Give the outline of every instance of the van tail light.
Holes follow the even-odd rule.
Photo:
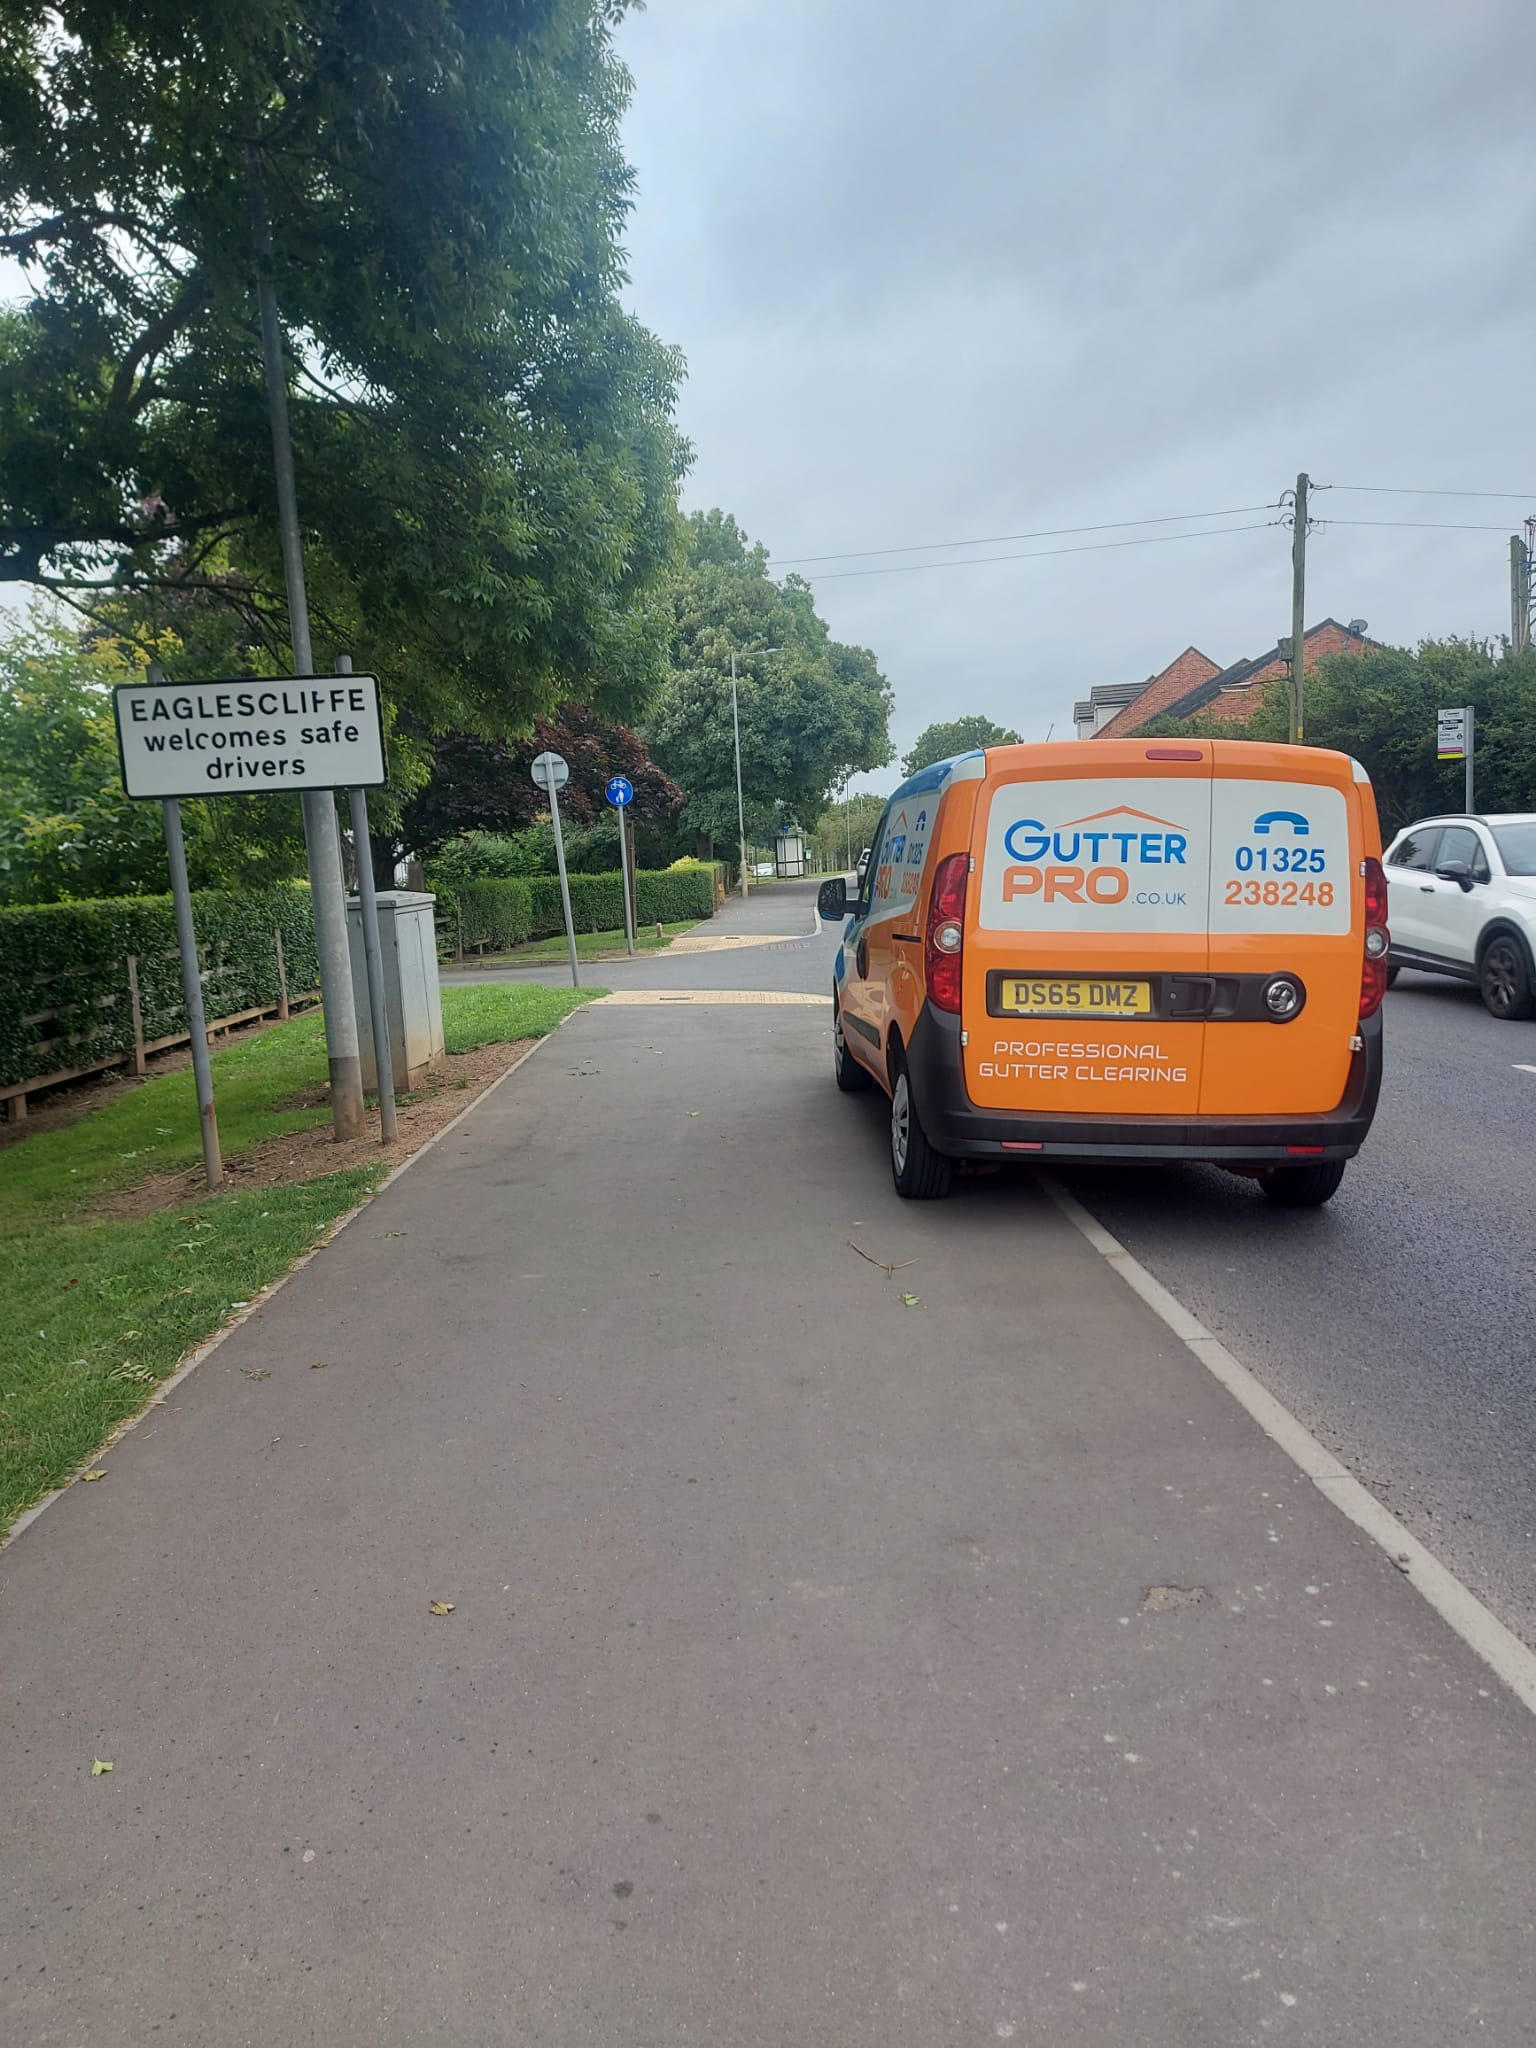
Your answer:
[[[961,853],[947,857],[938,867],[931,896],[925,938],[925,970],[928,1001],[942,1011],[957,1015],[961,1008],[963,940],[969,866],[969,855]]]
[[[1363,862],[1365,889],[1365,937],[1359,1015],[1362,1020],[1376,1014],[1384,999],[1387,985],[1389,942],[1387,885],[1381,861],[1371,856]]]

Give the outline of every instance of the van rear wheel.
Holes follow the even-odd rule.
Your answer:
[[[891,1059],[893,1068],[891,1106],[891,1158],[894,1183],[897,1193],[905,1199],[928,1200],[945,1198],[951,1189],[953,1161],[930,1146],[918,1117],[905,1063],[898,1048],[892,1046]]]
[[[1261,1182],[1263,1193],[1273,1205],[1284,1208],[1307,1208],[1321,1206],[1332,1198],[1342,1182],[1346,1162],[1342,1160],[1326,1160],[1303,1166],[1279,1168],[1264,1176]]]

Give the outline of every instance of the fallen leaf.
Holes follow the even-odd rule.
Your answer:
[[[261,1368],[241,1368],[242,1374],[249,1379],[256,1381],[263,1381],[271,1376],[270,1370]]]
[[[311,1370],[322,1370],[327,1369],[328,1361],[315,1361],[312,1365]]]
[[[82,1476],[85,1483],[101,1480],[107,1478],[108,1474],[104,1469],[96,1469],[85,1472]]]
[[[113,1762],[97,1759],[93,1759],[91,1766],[91,1774],[94,1778],[110,1772],[115,1768]]]
[[[429,1603],[429,1612],[436,1616],[445,1616],[455,1611],[455,1603],[435,1600]]]
[[[690,1118],[696,1118],[702,1113],[696,1109],[687,1113]]]
[[[920,1306],[920,1298],[913,1293],[904,1292],[901,1297],[902,1305],[909,1308]]]

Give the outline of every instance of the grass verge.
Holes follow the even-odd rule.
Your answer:
[[[23,1139],[0,1154],[0,1261],[7,1279],[0,1296],[0,1533],[22,1510],[62,1481],[144,1403],[190,1349],[212,1335],[237,1307],[274,1282],[384,1175],[384,1161],[312,1179],[194,1198],[137,1219],[108,1221],[88,1213],[92,1198],[166,1171],[194,1167],[201,1158],[194,1084],[190,1070],[160,1074],[118,1095],[76,1124]],[[213,1071],[224,1156],[232,1160],[270,1137],[327,1121],[327,1109],[278,1107],[325,1082],[324,1024],[317,1011],[271,1028],[214,1054]],[[544,1035],[574,1008],[601,992],[492,985],[442,991],[446,1046],[452,1052]]]
[[[562,936],[538,940],[494,954],[489,954],[464,963],[468,966],[561,964],[568,961],[567,940]],[[627,957],[624,932],[620,930],[576,934],[578,960],[621,959]],[[664,923],[660,937],[653,925],[639,929],[636,939],[637,953],[664,950],[674,938],[695,928],[694,922]]]

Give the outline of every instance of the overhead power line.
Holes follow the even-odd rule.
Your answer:
[[[1084,543],[1071,547],[1028,551],[1020,554],[965,558],[957,561],[895,564],[879,568],[813,572],[807,580],[818,581],[908,573],[1047,558],[1078,553],[1170,543],[1260,530],[1281,525],[1279,520],[1252,521],[1244,525],[1206,529],[1200,532],[1170,535],[1144,535],[1118,541]]]
[[[1314,520],[1315,525],[1413,529],[1447,531],[1467,531],[1508,533],[1508,524],[1465,523],[1461,522],[1452,523],[1410,520],[1376,520],[1338,519],[1330,516]]]
[[[1055,538],[1149,526],[1187,523],[1194,520],[1232,517],[1273,508],[1273,500],[1263,503],[1234,508],[1220,508],[1195,514],[1136,519],[936,543],[840,552],[807,557],[775,559],[774,567],[781,568],[852,559],[874,559],[901,554],[932,552],[969,546],[996,545],[1047,538]]]
[[[1397,495],[1503,500],[1528,502],[1536,501],[1536,491],[1503,492],[1424,489],[1405,487],[1357,486],[1333,484],[1322,488],[1362,494]]]

